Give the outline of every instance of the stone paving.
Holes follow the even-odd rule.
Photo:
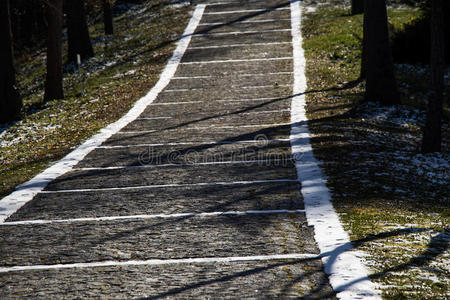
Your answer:
[[[40,193],[6,221],[20,223],[0,226],[0,267],[24,266],[26,269],[0,273],[0,298],[35,299],[124,298],[267,299],[273,298],[334,299],[335,295],[323,270],[312,227],[307,224],[295,166],[292,161],[289,139],[290,105],[293,81],[289,2],[276,0],[262,1],[234,1],[224,4],[209,2],[174,77],[153,103],[136,119],[89,154],[70,172],[53,181]],[[118,262],[107,266],[50,267],[66,264],[108,262]],[[153,260],[158,263],[119,265],[120,262]],[[29,220],[67,220],[65,222],[21,223]],[[112,216],[137,216],[129,219],[97,219]],[[307,255],[304,258],[278,257],[291,254]],[[219,260],[240,256],[241,260]],[[44,264],[40,269],[26,268]]]

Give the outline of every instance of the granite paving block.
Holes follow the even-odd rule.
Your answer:
[[[8,221],[31,220],[42,219],[46,220],[57,219],[69,219],[86,217],[123,216],[146,214],[161,214],[194,213],[226,211],[271,210],[291,210],[304,209],[303,200],[300,190],[300,184],[295,182],[276,182],[274,183],[265,183],[241,184],[222,186],[194,186],[151,188],[135,190],[105,191],[47,194],[39,194],[16,213],[8,219]]]
[[[11,226],[0,226],[0,261],[2,266],[70,263],[115,260],[125,261],[130,260],[190,258],[266,255],[300,253],[319,253],[313,238],[313,229],[307,226],[303,212],[295,214],[278,214],[231,216],[165,218],[157,219],[87,222],[64,224],[52,224]]]
[[[294,163],[290,160],[281,162],[268,160],[263,162],[234,163],[228,164],[200,165],[173,165],[157,167],[113,169],[79,170],[69,172],[57,178],[47,185],[45,190],[49,191],[79,189],[93,189],[142,186],[155,185],[180,184],[191,184],[209,182],[228,182],[262,180],[291,179],[296,179],[296,171],[294,167]]]
[[[291,153],[290,142],[267,141],[261,140],[260,142],[250,143],[218,144],[202,144],[168,145],[141,146],[118,148],[98,148],[91,152],[81,161],[74,168],[99,167],[130,166],[153,165],[179,163],[199,163],[222,162],[260,160],[287,160],[291,159]]]
[[[289,138],[290,130],[290,125],[273,125],[275,126],[247,127],[237,127],[220,128],[210,127],[188,128],[179,128],[171,130],[156,130],[153,132],[141,132],[119,133],[114,135],[104,143],[105,146],[128,145],[161,143],[194,142],[200,144],[206,142],[221,142],[244,141],[257,139],[262,136],[267,139],[285,139]]]
[[[155,266],[104,267],[83,269],[72,269],[7,273],[0,274],[0,298],[7,299],[78,299],[82,298],[125,299],[252,299],[335,299],[334,293],[328,282],[327,278],[323,272],[320,260],[314,259],[298,260],[292,259],[251,262],[221,263],[182,264]]]

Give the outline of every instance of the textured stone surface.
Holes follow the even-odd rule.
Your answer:
[[[137,132],[119,133],[114,135],[104,143],[105,146],[124,145],[149,144],[160,143],[193,142],[197,144],[202,144],[202,142],[218,142],[245,141],[257,139],[262,136],[268,139],[284,139],[289,138],[290,129],[290,125],[277,125],[273,126],[238,127],[220,128],[215,127],[185,128],[180,128],[165,130],[157,130],[150,132]]]
[[[103,261],[107,260],[154,259],[243,256],[300,253],[318,253],[313,237],[313,229],[306,226],[304,213],[295,214],[278,214],[210,217],[189,217],[120,221],[86,222],[66,224],[25,225],[12,227],[6,226],[0,227],[0,259],[2,266],[86,262]]]
[[[91,269],[78,269],[43,271],[23,272],[8,274],[0,274],[0,298],[7,299],[11,298],[16,299],[78,299],[82,298],[123,299],[139,298],[156,299],[297,299],[334,299],[334,294],[327,283],[327,279],[321,271],[321,263],[317,260],[276,260],[270,261],[229,263],[183,264],[156,266],[102,267]],[[28,282],[25,287],[22,282]]]
[[[158,165],[162,164],[185,163],[189,164],[198,163],[204,163],[260,160],[263,164],[266,160],[291,160],[291,150],[289,142],[268,141],[262,140],[259,142],[227,144],[196,144],[174,145],[142,146],[118,148],[100,148],[95,150],[86,156],[85,159],[76,165],[77,168],[94,167],[129,166]]]
[[[207,212],[230,211],[263,210],[267,209],[271,210],[286,209],[291,210],[304,208],[300,191],[300,185],[296,183],[265,183],[263,184],[217,186],[202,186],[159,188],[136,190],[111,191],[53,194],[40,194],[33,200],[11,217],[9,221],[40,219],[57,219],[127,215],[150,214],[196,213]]]
[[[7,221],[117,216],[259,210],[295,210],[304,208],[299,182],[276,182],[237,184],[231,182],[283,179],[297,179],[297,174],[291,156],[290,143],[268,139],[288,139],[290,132],[289,113],[293,82],[291,36],[290,31],[279,31],[224,35],[211,33],[276,30],[290,28],[289,20],[263,21],[270,19],[290,19],[289,10],[272,10],[289,7],[289,1],[271,0],[267,1],[237,1],[208,6],[200,23],[216,22],[223,23],[216,25],[200,25],[196,32],[207,35],[194,35],[171,83],[139,117],[156,119],[137,119],[106,141],[102,146],[122,146],[117,148],[98,148],[86,156],[73,170],[50,183],[46,190],[130,187],[150,185],[146,188],[56,193],[40,193]],[[313,228],[307,226],[304,212],[284,213],[205,216],[73,222],[30,225],[0,226],[0,266],[96,262],[108,260],[126,261],[130,260],[249,256],[301,253],[318,254]],[[150,266],[97,267],[0,273],[0,299],[128,299],[132,298],[209,299],[335,299],[319,259],[277,259],[227,263],[190,263]],[[240,62],[194,63],[189,62],[233,59]],[[135,166],[130,168],[85,170],[79,168]],[[209,14],[209,12],[266,9],[261,11]],[[191,184],[219,182],[230,184],[196,186]],[[223,163],[243,160],[260,160],[252,163]],[[247,60],[288,57],[282,60]],[[157,186],[153,185],[187,184],[183,186]],[[207,142],[235,142],[228,144],[212,144]],[[208,76],[201,78],[179,78],[192,76]],[[216,3],[224,1],[210,0],[206,3]],[[210,47],[204,50],[191,47]],[[257,20],[265,22],[245,23]]]

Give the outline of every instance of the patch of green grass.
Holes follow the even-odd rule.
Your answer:
[[[370,270],[373,280],[380,284],[384,298],[390,299],[442,299],[450,288],[449,273],[447,268],[449,255],[448,244],[450,237],[449,225],[448,169],[434,166],[447,161],[450,148],[448,122],[444,122],[443,153],[426,156],[418,155],[421,137],[420,123],[415,122],[401,126],[386,119],[377,119],[378,115],[371,115],[372,106],[363,106],[364,82],[352,88],[344,84],[358,78],[360,70],[362,27],[362,15],[350,16],[348,8],[338,5],[326,4],[318,6],[316,11],[305,13],[302,30],[305,38],[303,44],[307,61],[306,73],[308,82],[308,90],[313,91],[307,94],[307,112],[312,136],[311,141],[315,154],[319,159],[326,174],[334,205],[355,246],[368,254],[364,262]],[[409,72],[405,70],[397,73],[403,104],[421,107],[426,88],[427,74],[423,72]],[[420,16],[420,10],[403,8],[388,10],[391,33],[402,29],[405,23]],[[402,106],[397,113],[401,115],[406,111],[416,113],[412,107]],[[435,165],[426,164],[431,160],[437,161]]]
[[[95,53],[95,57],[83,62],[81,72],[65,73],[64,84],[65,99],[43,103],[43,91],[45,75],[45,49],[37,49],[34,54],[26,54],[18,61],[17,76],[21,93],[24,98],[24,116],[21,121],[11,125],[2,135],[2,145],[0,149],[0,197],[7,195],[19,184],[28,180],[47,167],[49,163],[59,159],[108,124],[118,119],[131,108],[134,102],[146,94],[156,82],[174,48],[174,43],[181,35],[188,20],[190,7],[171,7],[167,1],[159,0],[160,5],[155,6],[155,1],[148,1],[136,6],[120,15],[115,17],[115,36],[105,37],[103,33],[103,25],[99,22],[89,27]],[[149,8],[142,12],[145,7]]]

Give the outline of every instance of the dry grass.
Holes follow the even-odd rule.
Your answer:
[[[0,197],[7,195],[18,185],[26,181],[47,167],[51,162],[59,159],[103,127],[119,118],[156,83],[162,70],[174,47],[174,43],[181,34],[188,21],[190,7],[173,7],[165,0],[145,2],[141,5],[122,7],[122,11],[115,17],[115,35],[111,37],[104,36],[102,24],[97,22],[89,28],[96,56],[83,63],[81,71],[74,71],[70,66],[66,66],[64,79],[65,99],[43,103],[43,85],[45,77],[45,49],[38,49],[22,58],[17,69],[19,83],[25,106],[23,120],[14,124],[5,124],[1,134],[0,157]]]

